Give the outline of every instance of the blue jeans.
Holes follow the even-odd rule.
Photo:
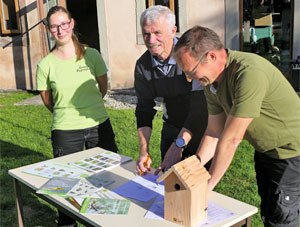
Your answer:
[[[94,127],[84,129],[76,130],[54,130],[51,132],[51,136],[54,158],[70,154],[87,149],[98,147],[111,151],[116,152],[119,150],[115,142],[115,135],[111,125],[109,119],[104,122]],[[58,216],[59,214],[58,222],[58,226],[60,226],[76,224],[76,221],[58,210]]]
[[[256,151],[254,155],[256,175],[258,187],[258,192],[261,198],[261,216],[264,222],[264,225],[270,227],[299,227],[300,199],[300,156],[287,159],[274,159]]]

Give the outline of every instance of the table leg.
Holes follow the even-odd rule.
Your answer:
[[[247,218],[231,226],[234,227],[251,227],[251,216]]]
[[[246,221],[246,227],[251,227],[251,216],[247,218]]]
[[[24,215],[23,214],[23,206],[22,201],[21,186],[17,179],[14,178],[14,185],[16,197],[16,202],[17,216],[19,227],[24,227],[23,220]]]

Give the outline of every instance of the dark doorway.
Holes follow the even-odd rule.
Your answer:
[[[270,61],[287,76],[290,69],[290,64],[292,45],[291,41],[292,27],[292,22],[293,18],[291,13],[293,9],[291,8],[293,0],[243,0],[243,50],[245,51],[254,52],[262,56]]]
[[[98,28],[97,11],[96,0],[67,0],[67,8],[71,14],[75,21],[75,31],[78,37],[80,42],[86,44],[90,47],[96,48],[100,53],[99,35]]]

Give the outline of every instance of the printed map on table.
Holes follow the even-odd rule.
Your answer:
[[[109,151],[104,150],[102,151],[101,151],[97,154],[93,156],[89,157],[73,162],[69,163],[69,164],[86,170],[92,172],[96,172],[96,173],[101,171],[106,170],[109,168],[117,166],[121,164],[129,161],[133,159],[130,157],[119,154]]]

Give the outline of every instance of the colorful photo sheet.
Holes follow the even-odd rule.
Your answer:
[[[123,199],[119,195],[113,192],[108,189],[104,188],[101,188],[89,194],[85,195],[85,197],[71,197],[65,198],[70,202],[77,208],[79,207],[79,211],[80,210],[83,203],[86,197],[87,198],[91,198],[108,199]]]
[[[68,196],[77,197],[84,197],[88,194],[93,192],[97,190],[98,188],[90,184],[83,181],[79,181],[67,194]]]
[[[139,176],[128,182],[114,189],[113,191],[118,194],[125,197],[141,201],[146,202],[154,198],[159,195],[164,195],[164,183],[157,183],[156,180],[159,176],[157,176],[153,174],[148,173],[145,175]]]
[[[80,213],[93,214],[111,214],[124,215],[128,214],[129,209],[130,205],[130,201],[126,200],[107,199],[91,198],[86,198],[83,203],[81,210],[80,208]]]
[[[46,182],[45,184],[41,186],[37,192],[37,193],[42,194],[56,194],[62,196],[66,196],[66,195],[79,181],[79,179],[73,178],[69,178],[61,177],[57,178],[55,177]]]
[[[47,162],[43,162],[23,171],[25,173],[35,175],[46,178],[50,179],[56,177],[65,177],[72,178],[77,176],[83,173],[83,170],[72,166],[59,163],[55,163],[48,161]]]
[[[117,166],[125,162],[132,160],[132,158],[127,156],[122,155],[112,152],[104,150],[93,156],[80,160],[70,163],[69,164],[86,170],[92,172],[96,172],[96,173],[112,167]]]
[[[97,173],[92,175],[85,178],[81,178],[81,180],[69,191],[67,195],[69,196],[76,197],[85,197],[102,187],[106,186],[114,182],[114,180],[107,178],[102,175],[104,175],[102,171],[101,173]]]

